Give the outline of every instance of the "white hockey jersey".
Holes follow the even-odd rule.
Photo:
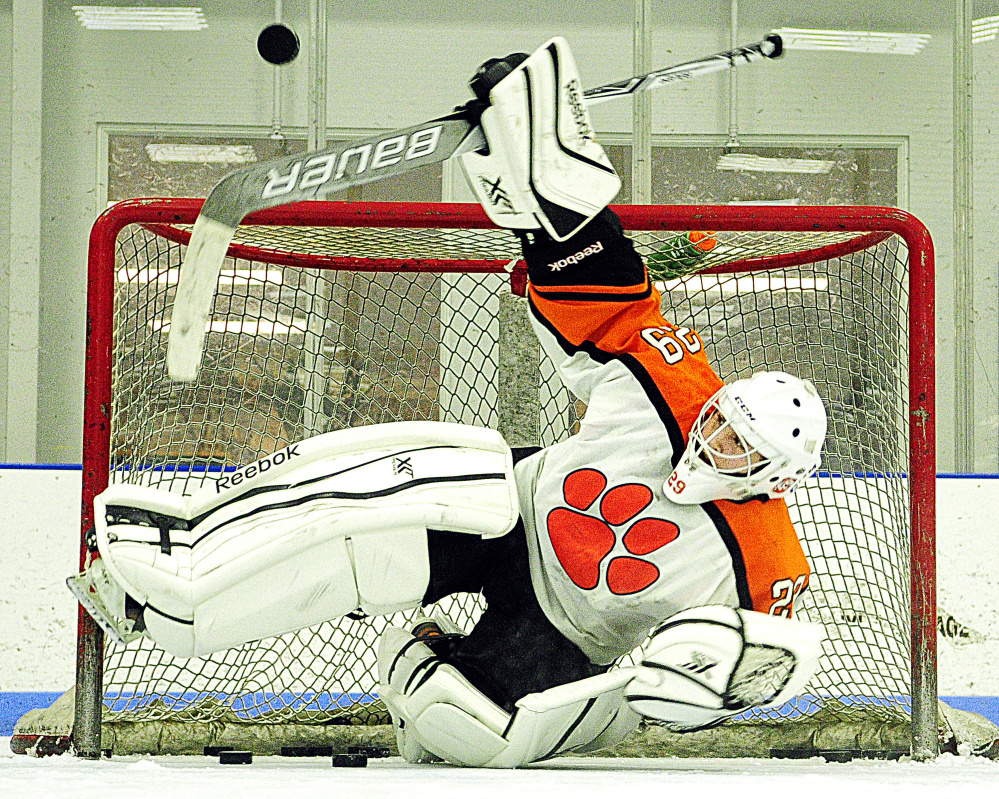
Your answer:
[[[720,501],[691,506],[674,504],[664,496],[663,484],[686,445],[687,435],[703,404],[723,383],[709,365],[701,339],[694,331],[667,323],[660,311],[661,296],[646,276],[643,284],[625,287],[585,286],[529,287],[530,313],[535,332],[567,387],[588,406],[578,434],[517,464],[516,471],[522,514],[526,528],[534,589],[548,618],[595,663],[606,664],[640,646],[652,627],[681,610],[711,603],[791,616],[794,600],[807,585],[809,569],[783,500]]]

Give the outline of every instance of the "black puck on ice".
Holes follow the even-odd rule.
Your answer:
[[[219,762],[222,764],[248,764],[252,763],[252,752],[248,751],[238,751],[231,750],[227,751],[223,751],[219,753]]]
[[[347,748],[347,754],[356,754],[363,755],[369,758],[386,758],[391,756],[390,748],[386,746],[366,745],[352,745]]]
[[[219,756],[221,752],[233,751],[236,747],[228,746],[214,746],[210,745],[203,748],[203,752],[204,756],[215,757]]]
[[[282,746],[280,750],[281,756],[288,757],[330,757],[333,753],[333,745],[314,745],[312,746]]]
[[[367,757],[362,754],[349,753],[347,754],[337,754],[332,756],[332,766],[337,767],[366,767],[367,763]]]
[[[809,748],[800,748],[780,749],[776,748],[769,751],[772,758],[789,759],[805,759],[815,757],[820,757],[829,762],[841,763],[859,759],[868,760],[896,760],[909,755],[908,751],[900,750],[827,749]]]

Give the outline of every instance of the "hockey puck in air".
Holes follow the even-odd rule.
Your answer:
[[[287,64],[294,60],[299,54],[299,40],[297,34],[289,27],[280,23],[275,23],[264,28],[258,36],[257,43],[258,54],[266,61],[276,66]]]
[[[332,756],[332,766],[337,767],[366,767],[368,758],[364,755],[360,754],[337,754]]]
[[[228,751],[223,751],[219,753],[219,762],[222,764],[248,764],[252,763],[252,752],[248,751],[237,751],[232,750]]]

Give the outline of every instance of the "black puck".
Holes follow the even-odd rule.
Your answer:
[[[228,746],[205,746],[203,750],[204,756],[217,757],[223,752],[233,751],[236,747]]]
[[[391,754],[390,748],[386,746],[366,745],[352,745],[347,748],[347,754],[359,754],[371,758],[388,758]]]
[[[281,756],[288,757],[330,757],[333,753],[333,749],[332,745],[312,745],[310,746],[282,746],[280,750]]]
[[[269,63],[278,66],[290,63],[298,56],[300,47],[298,37],[292,29],[280,23],[275,23],[264,28],[258,36],[257,43],[258,52],[263,59]]]
[[[332,756],[332,766],[337,767],[366,767],[368,758],[364,755],[350,753],[352,754],[337,754]]]
[[[252,752],[248,751],[238,751],[231,750],[227,751],[223,751],[219,753],[219,762],[222,764],[248,764],[252,763]]]

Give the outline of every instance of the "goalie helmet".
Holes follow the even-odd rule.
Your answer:
[[[786,496],[817,470],[827,426],[825,408],[812,383],[782,372],[763,372],[724,386],[706,402],[691,430],[687,446],[680,461],[665,483],[666,496],[680,504],[698,504],[719,499],[742,500],[760,496],[775,498]]]

